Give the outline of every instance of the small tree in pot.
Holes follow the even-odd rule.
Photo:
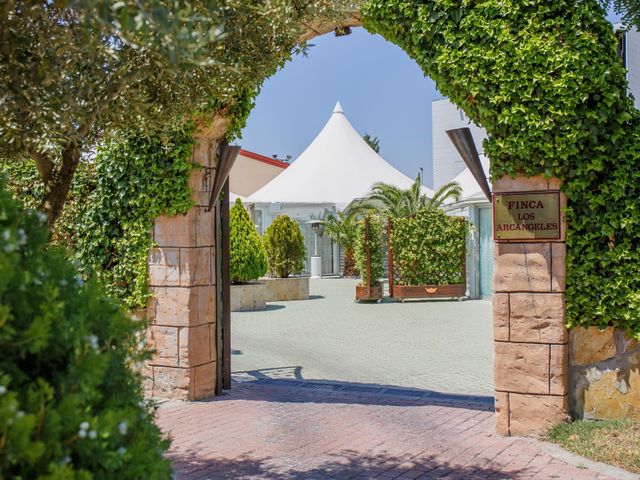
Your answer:
[[[248,213],[243,206],[241,200],[237,199],[235,204],[230,210],[230,260],[231,282],[234,284],[243,284],[259,278],[267,273],[267,259],[264,247],[251,219]]]
[[[286,215],[278,215],[266,230],[263,236],[263,241],[267,254],[269,269],[269,276],[277,278],[286,278],[290,275],[299,273],[303,270],[306,251],[304,244],[304,238],[297,222],[296,222]]]
[[[356,265],[360,272],[362,280],[360,285],[356,287],[356,300],[380,300],[382,297],[382,286],[379,279],[383,274],[384,270],[383,263],[383,232],[382,221],[376,215],[366,214],[365,218],[358,222],[357,235],[354,244],[354,252]]]

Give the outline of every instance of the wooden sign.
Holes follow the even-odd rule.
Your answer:
[[[552,240],[561,239],[560,192],[525,192],[523,193],[493,194],[493,214],[494,240]]]

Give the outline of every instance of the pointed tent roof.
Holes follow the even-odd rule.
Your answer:
[[[397,170],[376,153],[362,138],[349,122],[338,101],[329,120],[315,139],[297,159],[285,170],[275,178],[248,198],[249,202],[278,203],[331,203],[342,209],[353,200],[367,196],[373,184],[380,181],[407,189],[414,181]],[[434,192],[423,186],[423,192],[429,196]]]

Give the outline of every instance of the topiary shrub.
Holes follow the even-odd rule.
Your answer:
[[[354,254],[357,267],[361,274],[361,285],[366,287],[369,283],[367,263],[367,243],[371,260],[371,287],[380,285],[380,279],[384,273],[383,260],[384,255],[383,248],[383,228],[381,219],[377,216],[368,214],[358,224],[356,239],[354,243]],[[368,219],[368,232],[367,229],[366,219]]]
[[[142,360],[144,355],[137,347],[139,334],[144,325],[129,318],[105,295],[101,287],[92,281],[85,283],[60,248],[46,248],[48,235],[43,219],[17,205],[0,181],[0,343],[0,478],[23,479],[39,478],[56,479],[168,479],[171,474],[171,465],[163,455],[169,445],[154,422],[153,408],[143,400],[140,376],[129,367]]]
[[[263,236],[263,241],[267,254],[269,269],[269,276],[279,278],[286,278],[292,274],[298,274],[303,270],[306,253],[303,236],[298,223],[286,215],[278,215],[266,230]]]
[[[463,284],[466,280],[463,275],[462,265],[465,260],[466,238],[469,229],[468,222],[461,217],[448,216],[441,210],[422,209],[410,217],[395,219],[393,223],[391,238],[393,252],[395,283],[399,285],[432,285]]]
[[[259,278],[267,273],[267,259],[264,247],[251,219],[239,198],[230,210],[230,259],[231,281],[234,284],[242,284]]]

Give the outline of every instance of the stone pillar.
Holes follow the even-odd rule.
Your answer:
[[[564,326],[565,257],[566,251],[564,214],[561,214],[561,233],[559,241],[496,241],[494,257],[494,293],[493,297],[495,400],[497,433],[505,435],[543,434],[548,428],[565,420],[568,413],[568,333]],[[518,178],[503,177],[493,184],[493,193],[502,193],[557,191],[560,185],[557,180],[546,180],[542,177]],[[560,206],[566,206],[566,195],[560,194]]]
[[[149,257],[150,288],[152,296],[148,305],[149,328],[147,334],[149,347],[157,352],[145,368],[146,386],[149,393],[154,396],[177,399],[196,400],[213,396],[216,374],[215,211],[207,212],[209,197],[215,172],[217,142],[211,138],[217,138],[208,131],[197,137],[192,160],[203,167],[194,171],[190,182],[196,204],[187,214],[173,217],[160,217],[154,222],[153,237],[156,247],[150,250]]]

